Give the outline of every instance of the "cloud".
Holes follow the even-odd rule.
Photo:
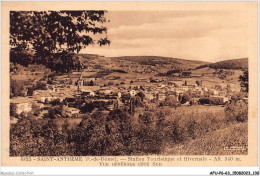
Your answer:
[[[108,36],[112,39],[128,39],[149,38],[173,38],[171,39],[180,38],[185,38],[202,37],[206,35],[213,30],[224,28],[235,28],[244,25],[244,23],[234,18],[227,18],[227,16],[222,15],[220,16],[191,16],[180,18],[163,18],[159,21],[152,23],[147,23],[140,25],[122,26],[108,30]]]
[[[147,17],[143,12],[139,14],[144,15],[141,20],[131,21],[129,25],[119,25],[108,29],[108,36],[111,41],[111,46],[101,47],[102,48],[96,46],[87,48],[86,52],[91,53],[95,53],[107,56],[145,55],[153,55],[173,57],[188,59],[192,59],[208,61],[215,61],[243,57],[247,57],[247,16],[243,13],[224,12],[222,13],[196,13],[194,12],[190,13],[186,12],[182,14],[172,16],[168,13],[162,14],[153,21],[149,18],[155,15],[149,14]],[[137,18],[138,14],[134,17]]]
[[[107,18],[110,22],[108,24],[109,28],[117,28],[123,26],[137,26],[145,24],[162,22],[161,21],[168,18],[175,19],[188,17],[201,16],[217,16],[235,13],[231,11],[222,11],[214,10],[216,11],[211,10],[211,11],[206,10],[202,10],[190,11],[192,10],[186,11],[179,11],[173,10],[175,11],[110,11],[106,14]]]

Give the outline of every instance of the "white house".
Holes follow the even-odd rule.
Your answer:
[[[64,106],[63,108],[63,112],[64,114],[69,116],[76,115],[80,113],[80,110],[76,108]]]
[[[150,93],[146,94],[145,93],[145,98],[149,100],[153,100],[155,98],[153,94],[148,94]]]
[[[80,86],[80,91],[84,92],[85,91],[94,91],[92,92],[97,91],[100,89],[100,86]]]
[[[122,95],[121,92],[118,92],[118,98],[121,98]]]
[[[213,90],[213,94],[216,95],[220,94],[219,93],[217,90]]]
[[[22,113],[23,112],[27,113],[31,111],[32,109],[32,105],[35,100],[33,98],[23,97],[17,97],[10,99],[10,104],[14,106],[15,107],[15,111],[18,115]]]
[[[134,90],[132,90],[129,92],[131,97],[134,97],[136,95],[136,91]]]
[[[183,91],[194,90],[195,88],[195,86],[193,85],[182,85],[181,88]]]
[[[93,97],[96,95],[94,91],[91,91],[89,95]]]

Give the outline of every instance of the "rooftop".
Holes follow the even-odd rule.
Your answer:
[[[96,91],[100,89],[100,86],[81,86],[80,89],[83,90],[87,90]]]

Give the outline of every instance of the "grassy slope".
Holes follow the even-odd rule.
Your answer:
[[[207,134],[199,138],[190,141],[186,141],[185,143],[177,145],[173,147],[168,147],[164,152],[165,155],[224,155],[247,154],[248,136],[248,124],[246,123],[235,123],[225,128],[210,132]],[[224,150],[224,147],[230,147],[233,146],[240,147],[245,146],[247,150]]]
[[[203,80],[203,85],[207,87],[208,88],[214,88],[215,83],[216,84],[227,83],[239,84],[239,76],[244,74],[242,70],[230,69],[221,69],[228,72],[230,71],[235,73],[232,75],[227,75],[226,78],[222,79],[219,78],[217,73],[214,77],[212,74],[218,70],[212,68],[206,67],[204,68],[196,69],[191,71],[193,75],[194,74],[200,75],[204,74],[205,77],[201,78],[191,78],[191,80],[196,80],[200,79]]]

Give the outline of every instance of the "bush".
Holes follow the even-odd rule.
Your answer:
[[[31,119],[25,116],[21,119],[13,126],[11,126],[10,140],[10,155],[13,156],[106,156],[129,155],[145,155],[162,154],[167,145],[173,146],[177,144],[182,144],[196,139],[209,132],[225,127],[226,123],[221,117],[225,115],[210,112],[204,113],[181,111],[177,111],[169,107],[165,107],[159,111],[141,113],[136,117],[130,115],[124,110],[118,109],[110,112],[108,116],[97,112],[91,115],[85,114],[81,115],[82,120],[80,124],[70,128],[69,121],[65,121],[61,126],[61,119],[49,119],[42,121]],[[50,110],[50,114],[55,118],[59,112],[59,108],[57,107]]]
[[[52,106],[60,105],[61,103],[60,99],[55,99],[51,101],[50,102]]]
[[[89,86],[94,86],[94,83],[92,79],[89,83]]]
[[[241,100],[246,97],[246,93],[242,92],[238,92],[236,93],[231,96],[231,100],[233,101],[236,101]]]
[[[179,106],[177,99],[174,95],[169,95],[166,99],[164,104],[167,106],[170,106],[175,108]]]
[[[234,121],[236,120],[238,122],[244,122],[248,120],[248,104],[241,100],[239,101],[231,101],[230,104],[229,102],[225,108],[225,114],[228,122],[229,121]]]
[[[19,115],[15,112],[17,112],[17,106],[14,104],[10,104],[10,116],[18,117],[17,116]]]
[[[139,92],[135,95],[138,96],[141,98],[142,102],[145,97],[145,94],[143,92]]]
[[[224,103],[222,99],[220,98],[213,97],[215,98],[209,97],[203,97],[205,98],[200,98],[199,101],[200,104],[205,105],[203,104],[216,105],[224,105]]]
[[[114,85],[114,83],[112,82],[108,82],[108,85]]]
[[[28,87],[27,95],[29,96],[33,96],[33,91],[34,91],[32,87]]]
[[[62,107],[56,107],[49,109],[48,114],[46,117],[46,118],[55,119],[59,117],[61,117],[62,113]]]
[[[24,86],[26,83],[22,81],[18,81],[20,82],[11,79],[10,82],[10,98],[18,96],[26,96],[27,91],[26,93]]]
[[[138,120],[138,124],[135,129],[134,133],[135,145],[131,146],[132,147],[134,152],[145,154],[158,154],[160,153],[163,142],[163,132],[160,127],[161,123],[158,123],[159,118],[163,118],[164,117],[159,117],[150,112],[146,112],[142,115],[139,115]]]
[[[49,145],[50,143],[54,143],[54,138],[49,138],[48,134],[52,134],[56,136],[55,131],[50,125],[46,126],[46,128],[52,130],[52,131],[53,132],[44,130],[45,122],[41,121],[39,121],[25,117],[22,117],[16,124],[11,126],[10,129],[10,156],[53,156],[55,152],[62,151],[56,148],[55,149],[55,145]],[[65,146],[65,144],[62,145]]]
[[[187,92],[185,92],[181,98],[181,102],[180,100],[181,104],[187,103],[186,102],[190,101],[191,97],[191,95]]]
[[[168,121],[167,126],[164,130],[165,130],[165,136],[165,140],[169,141],[170,144],[176,144],[181,142],[184,141],[184,136],[183,129],[180,125],[180,123],[179,119],[175,118],[177,119],[171,120],[173,121]]]
[[[33,113],[34,116],[39,116],[40,114],[40,109],[35,109]]]
[[[34,90],[47,90],[46,84],[39,81],[38,81],[35,87],[34,86]]]

